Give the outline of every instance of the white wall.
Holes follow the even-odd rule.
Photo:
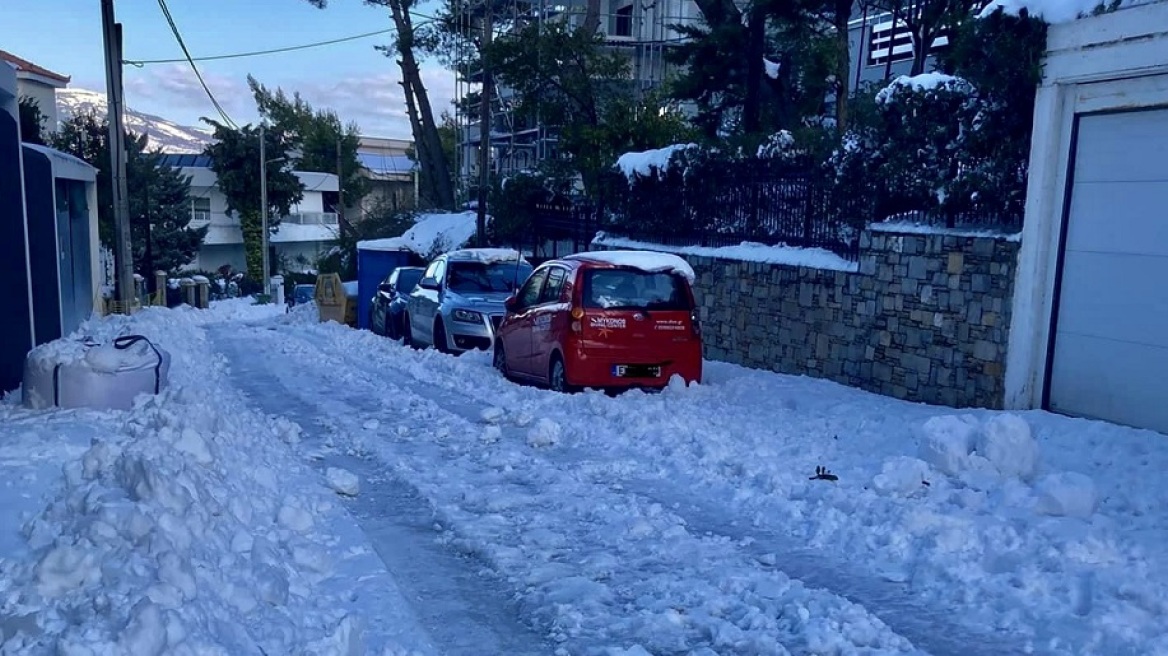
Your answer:
[[[1168,105],[1168,2],[1131,8],[1053,26],[1049,29],[1044,77],[1036,99],[1024,228],[1017,270],[1005,376],[1005,407],[1016,409],[1040,407],[1045,383],[1045,371],[1063,215],[1075,116],[1084,113]]]
[[[41,112],[48,118],[44,125],[45,129],[56,132],[58,125],[58,115],[56,105],[55,88],[34,80],[18,79],[18,95],[23,96],[28,96],[36,100],[40,107]]]

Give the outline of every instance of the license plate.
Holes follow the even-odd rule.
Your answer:
[[[637,365],[613,365],[612,370],[612,376],[620,378],[659,378],[661,375],[661,366]]]

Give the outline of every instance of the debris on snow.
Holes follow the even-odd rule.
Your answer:
[[[816,466],[815,475],[809,478],[809,480],[815,480],[838,481],[838,477],[822,466]]]
[[[326,478],[333,490],[337,493],[346,496],[357,496],[359,492],[360,486],[359,477],[351,472],[340,468],[330,467],[326,471]]]

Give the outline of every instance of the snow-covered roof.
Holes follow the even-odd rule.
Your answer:
[[[1041,18],[1051,24],[1068,22],[1092,15],[1099,8],[1111,5],[1100,0],[993,0],[979,14],[980,19],[986,17],[1001,8],[1005,14],[1018,15],[1022,9],[1026,9],[1029,15]],[[1116,10],[1157,2],[1163,0],[1120,0]]]
[[[470,242],[475,235],[477,227],[477,217],[475,212],[469,211],[457,213],[432,213],[419,215],[415,224],[400,237],[360,241],[356,249],[370,251],[410,251],[426,257],[436,251],[442,251],[460,248]]]
[[[695,272],[685,260],[673,254],[646,250],[602,251],[583,253],[572,255],[564,259],[599,262],[619,266],[629,267],[648,272],[667,272],[681,275],[691,282],[696,280]]]

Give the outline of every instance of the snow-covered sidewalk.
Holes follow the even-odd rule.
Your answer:
[[[564,396],[503,381],[483,353],[452,357],[410,350],[370,334],[236,302],[206,310],[154,311],[98,323],[89,330],[102,339],[133,327],[173,352],[172,389],[126,413],[0,411],[0,653],[127,653],[322,654],[893,654],[1168,654],[1168,487],[1158,482],[1168,463],[1168,444],[1163,435],[1041,413],[962,412],[901,402],[820,381],[709,363],[704,385],[649,394]],[[814,479],[817,466],[829,469],[839,480]]]

